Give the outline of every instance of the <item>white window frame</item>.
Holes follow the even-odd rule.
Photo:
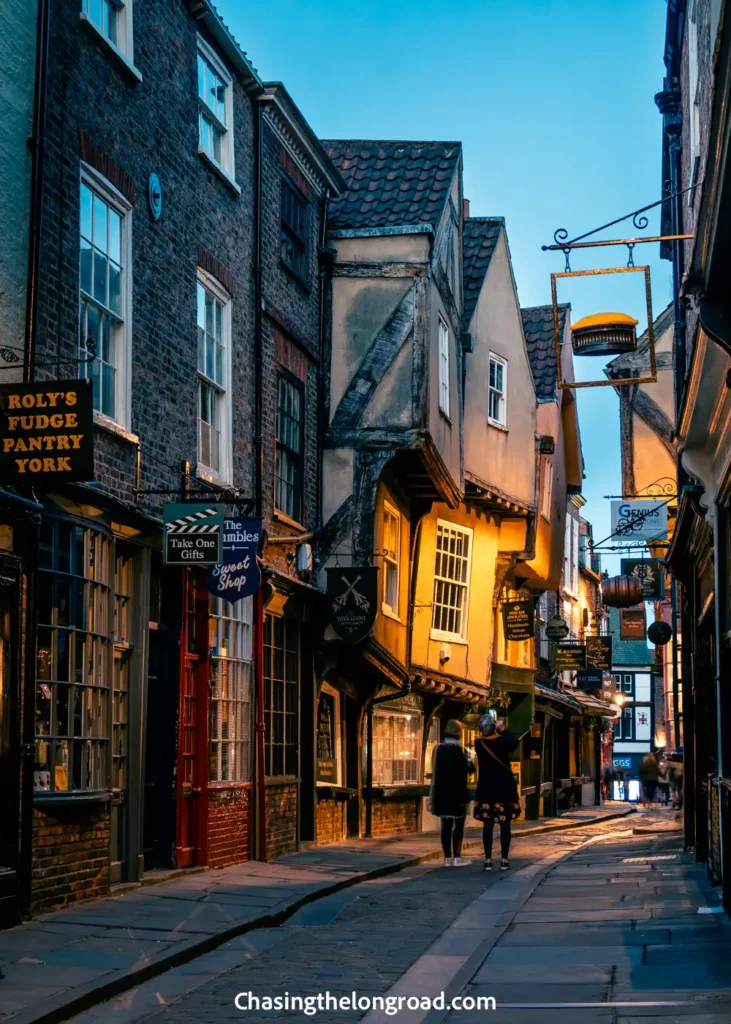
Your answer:
[[[224,655],[215,648],[216,653],[210,652],[209,702],[212,708],[217,710],[218,734],[222,731],[220,727],[220,714],[224,704],[228,703],[234,715],[234,723],[243,729],[243,734],[224,739],[219,735],[209,735],[209,786],[225,786],[252,782],[253,742],[254,738],[253,721],[254,698],[253,687],[253,604],[251,596],[231,604],[222,598],[211,596],[209,602],[209,623],[212,618],[216,623],[216,641],[218,642],[224,620],[233,621],[235,629],[241,633],[247,657]],[[234,696],[216,696],[216,684],[219,677],[213,673],[220,671],[231,671],[248,677]],[[224,744],[229,746],[229,758],[233,750],[233,774],[226,779],[221,778]],[[214,754],[216,763],[216,778],[211,777],[211,764]],[[242,680],[236,679],[236,683],[241,684]]]
[[[393,756],[388,758],[376,758],[376,746],[377,738],[374,731],[374,742],[372,754],[374,762],[373,779],[374,786],[408,786],[421,784],[422,768],[422,746],[424,723],[424,715],[418,711],[405,712],[380,709],[376,709],[373,714],[375,726],[380,719],[387,718],[391,720],[399,718],[408,719],[416,718],[418,722],[418,734],[416,738],[416,758],[403,759],[408,763],[415,762],[416,770],[414,779],[393,780],[393,763],[402,759]],[[382,777],[376,766],[381,761],[391,761],[391,774],[388,780]],[[393,747],[393,735],[391,741]],[[392,755],[396,752],[392,750]]]
[[[690,184],[696,184],[700,163],[700,123],[699,88],[699,75],[698,62],[699,50],[697,20],[697,4],[694,0],[688,4],[687,19],[688,33],[687,37],[688,51],[688,99],[689,146],[690,164]],[[688,194],[688,204],[693,205],[696,190],[691,190]]]
[[[94,19],[91,10],[94,0],[82,0],[82,6],[81,17],[122,60],[132,68],[133,64],[133,5],[132,0],[99,0],[100,8],[103,12],[105,7],[115,8],[117,21],[116,40],[112,39]]]
[[[224,484],[232,484],[232,405],[231,384],[232,374],[231,339],[232,317],[232,297],[214,277],[199,267],[197,268],[196,285],[200,284],[223,305],[224,384],[221,389],[224,395],[222,421],[220,439],[220,467],[218,471],[204,465],[200,459],[199,406],[199,393],[200,381],[209,379],[198,369],[197,358],[197,342],[196,347],[196,451],[197,475],[204,479]]]
[[[448,521],[438,519],[436,528],[435,541],[435,558],[434,581],[432,605],[432,624],[430,634],[432,639],[463,643],[467,643],[467,633],[471,578],[471,566],[474,536],[473,530]],[[469,538],[469,549],[466,561],[466,583],[436,574],[436,568],[439,552],[438,543],[440,530],[445,530],[464,535]],[[460,633],[441,630],[434,627],[434,619],[436,607],[437,586],[441,582],[460,588],[464,592],[464,597],[461,612],[461,629]]]
[[[507,423],[507,383],[508,363],[504,358],[492,352],[489,353],[488,374],[488,422],[493,425],[501,427],[506,427]],[[497,365],[501,366],[503,371],[502,390],[495,387],[490,383],[490,371],[493,365]],[[498,396],[501,417],[494,417],[490,415],[490,399],[493,394]]]
[[[394,505],[384,500],[383,507],[383,537],[384,541],[383,554],[383,574],[382,611],[385,615],[399,620],[400,598],[400,571],[401,549],[401,515]],[[386,523],[388,518],[395,520],[396,544],[396,551],[386,550],[385,543],[387,534]],[[396,590],[395,607],[388,602],[388,591],[389,573],[395,574],[395,584]]]
[[[541,515],[550,523],[553,497],[554,473],[554,467],[553,463],[549,457],[544,456],[542,489],[541,498]]]
[[[343,771],[342,758],[341,723],[341,699],[340,692],[328,683],[324,682],[321,687],[320,696],[325,693],[332,697],[334,701],[334,713],[335,719],[333,725],[335,748],[336,782],[316,781],[316,786],[342,786]],[[319,726],[319,697],[318,700],[318,722]],[[317,765],[315,774],[317,777]]]
[[[439,409],[448,419],[450,415],[450,330],[443,316],[439,313],[438,320],[438,377],[439,399]]]
[[[233,182],[235,178],[234,127],[233,78],[223,62],[216,52],[200,35],[197,41],[196,66],[196,95],[198,103],[198,153],[222,172],[224,176]],[[226,123],[221,122],[216,114],[198,94],[197,79],[197,68],[198,54],[202,57],[222,81],[225,87],[225,97],[224,102]],[[223,132],[222,141],[221,160],[219,161],[200,144],[200,120],[203,115],[203,109],[209,121]]]
[[[121,322],[115,342],[117,348],[115,368],[115,414],[112,418],[96,409],[94,417],[97,422],[116,425],[126,431],[131,426],[132,311],[132,205],[109,181],[88,165],[82,162],[80,166],[79,193],[83,183],[121,217],[121,228],[120,250],[122,262],[120,284],[120,298]],[[90,364],[80,363],[79,372],[82,377],[90,376],[91,369]],[[80,357],[84,357],[79,334],[77,345]],[[76,239],[80,239],[81,227],[81,209]],[[80,278],[79,280],[79,296],[81,299]]]

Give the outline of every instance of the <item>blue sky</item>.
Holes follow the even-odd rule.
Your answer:
[[[473,215],[504,215],[522,306],[550,302],[550,272],[563,270],[563,255],[541,252],[559,226],[576,236],[660,197],[661,120],[652,97],[662,86],[665,0],[464,0],[459,3],[398,0],[345,4],[322,0],[309,3],[281,0],[273,8],[231,0],[218,0],[219,11],[265,80],[282,80],[320,137],[460,140],[464,145],[465,189]],[[609,503],[601,498],[620,490],[618,402],[611,388],[579,390],[581,428],[586,465],[586,515],[594,524],[597,541],[609,534]],[[644,322],[640,275],[622,275],[590,290],[577,281],[558,296],[573,303],[574,319],[591,312],[621,308]],[[670,300],[669,264],[659,259],[657,245],[637,246],[634,261],[651,263],[655,317]],[[572,269],[626,264],[626,249],[601,249],[572,259]],[[579,379],[600,379],[604,360],[585,358],[577,368]],[[633,233],[630,221],[614,230]],[[660,226],[656,214],[649,228]]]

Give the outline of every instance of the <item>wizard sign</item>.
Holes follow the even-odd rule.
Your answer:
[[[356,644],[368,635],[374,622],[377,609],[377,567],[363,566],[347,568],[336,567],[327,569],[327,594],[330,624],[342,639]]]
[[[257,549],[262,533],[262,518],[236,517],[224,519],[221,549],[221,564],[207,567],[206,584],[210,593],[232,603],[256,593],[262,580],[257,558]]]

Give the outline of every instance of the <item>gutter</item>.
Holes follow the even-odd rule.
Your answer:
[[[263,82],[244,51],[240,47],[214,7],[210,0],[189,0],[189,8],[192,15],[198,22],[203,24],[236,71],[245,82],[257,92],[263,89]]]

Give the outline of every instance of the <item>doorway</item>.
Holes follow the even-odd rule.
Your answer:
[[[0,558],[0,821],[4,824],[0,831],[0,929],[19,923],[17,880],[19,850],[20,734],[20,665],[18,653],[18,610],[21,605],[21,561],[13,556],[2,554]]]

